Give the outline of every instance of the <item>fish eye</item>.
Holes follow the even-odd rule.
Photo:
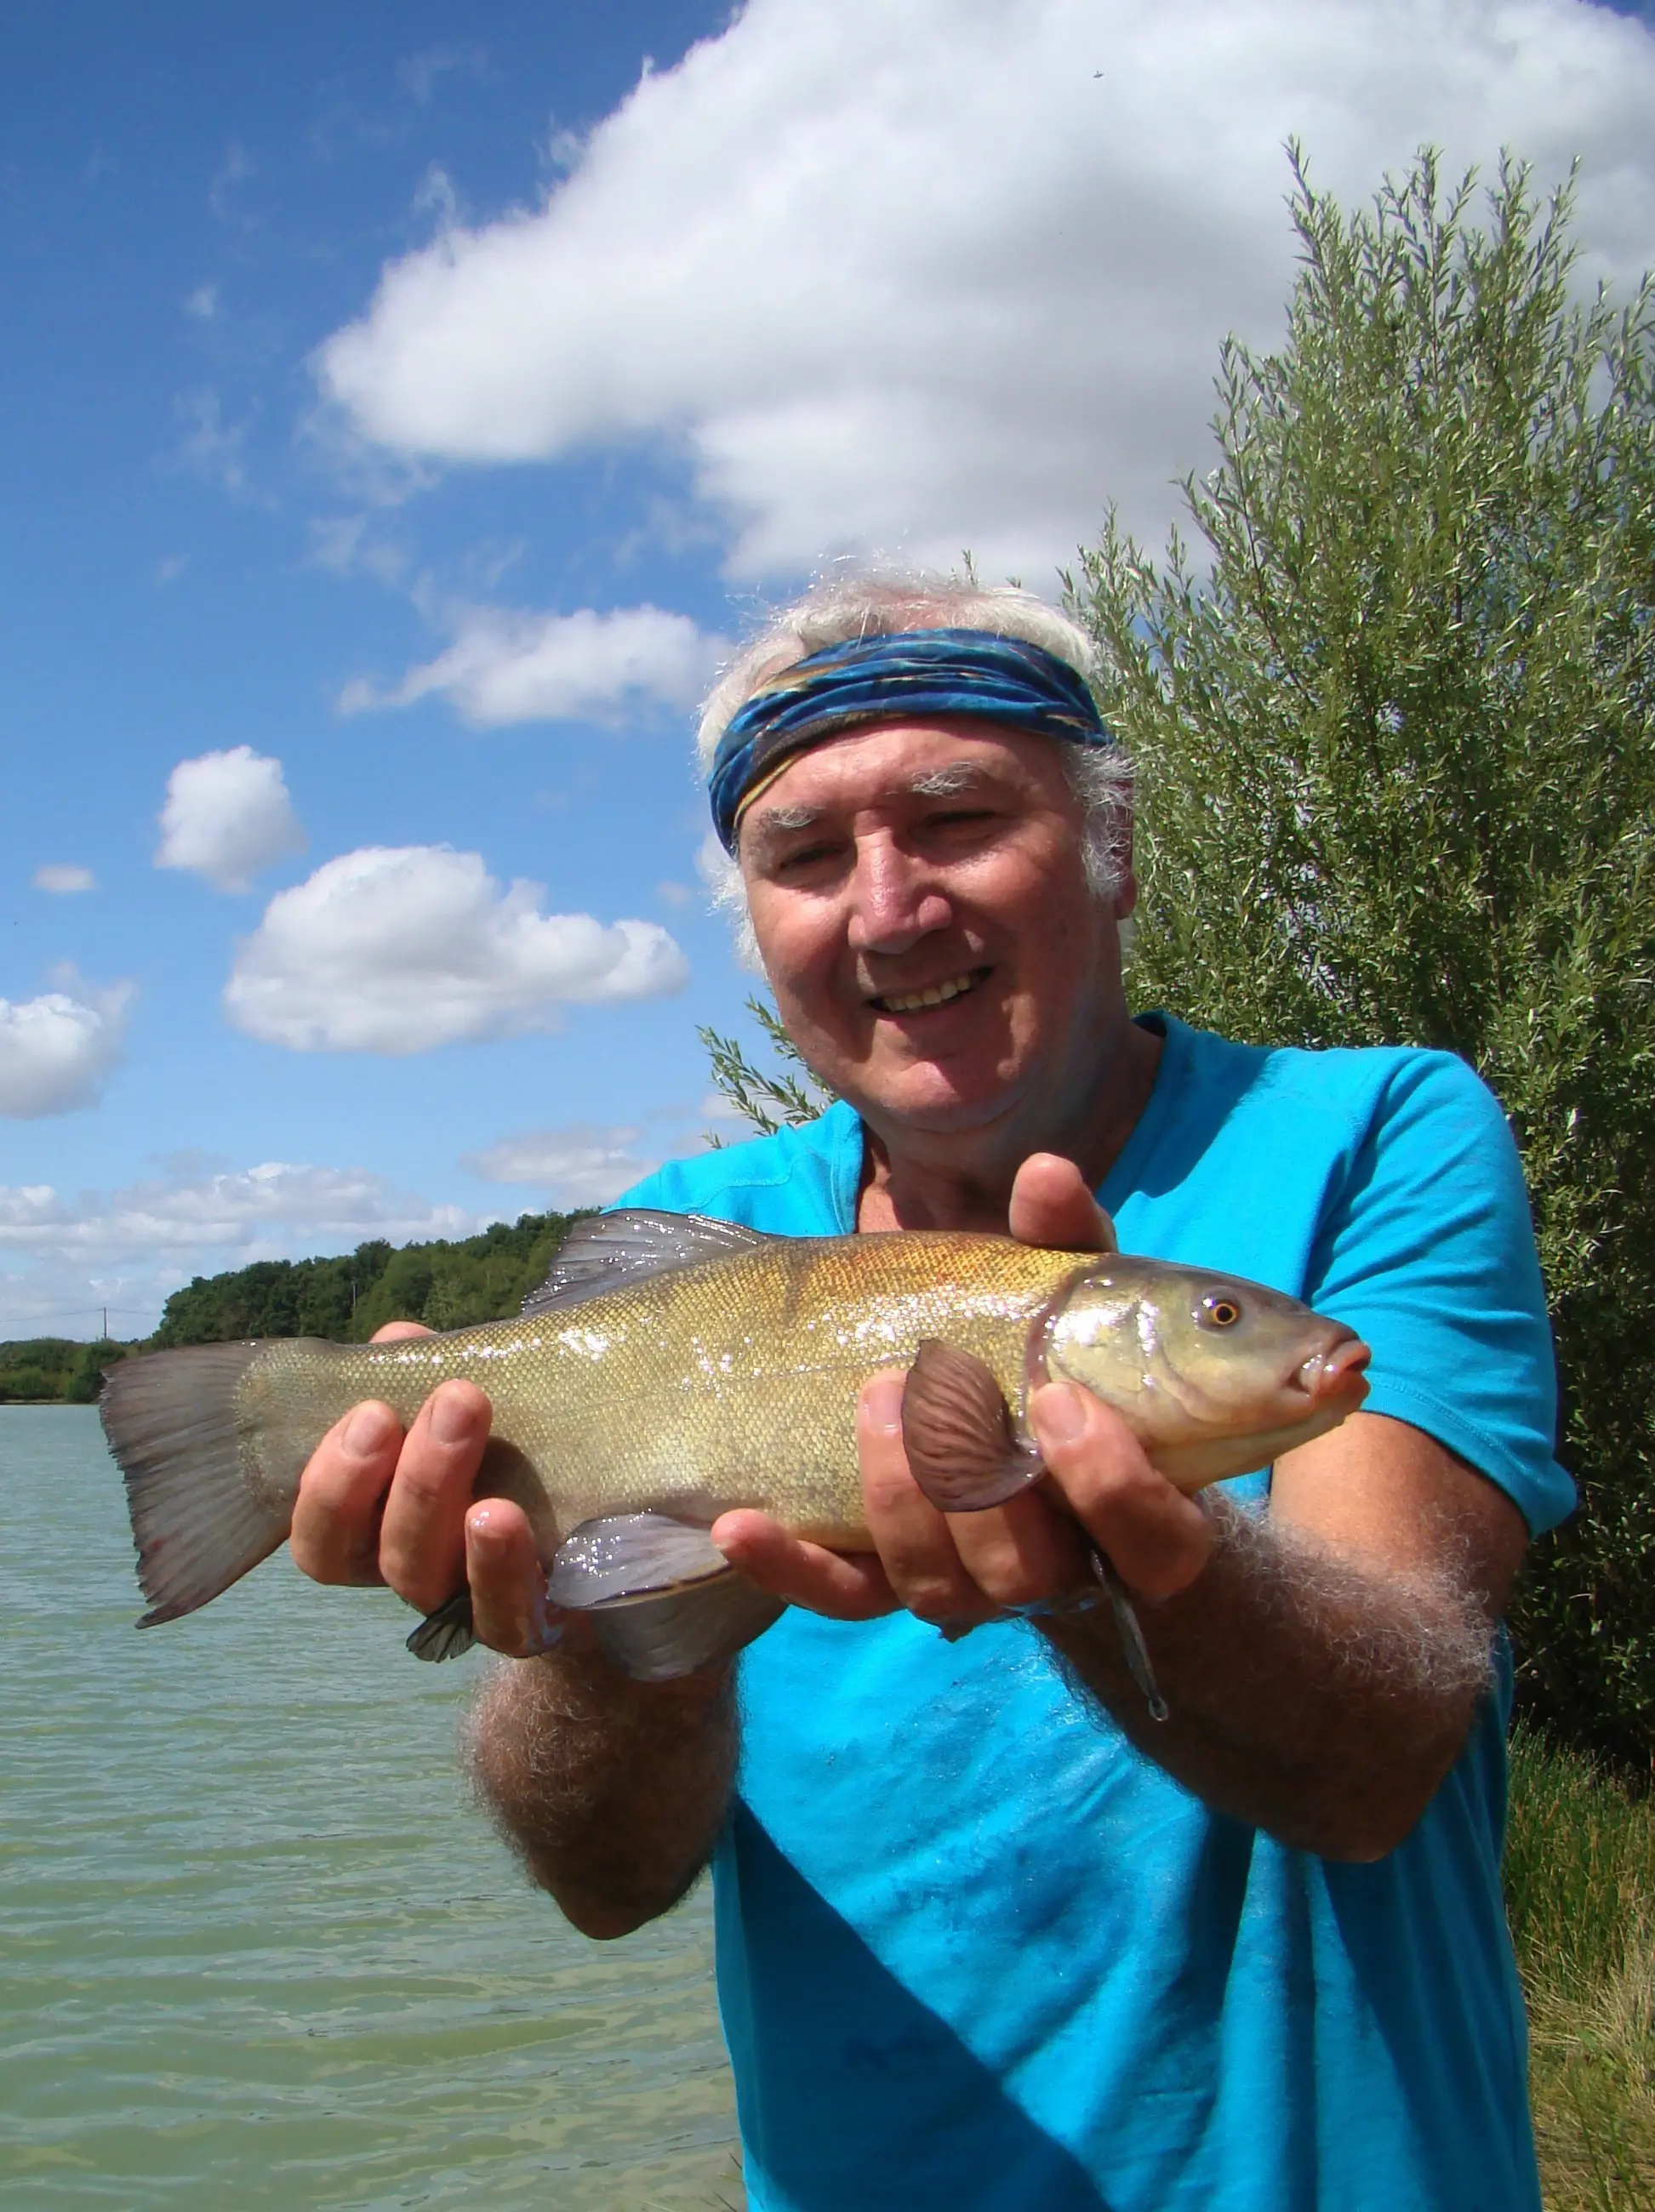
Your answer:
[[[1202,1316],[1206,1325],[1220,1329],[1227,1329],[1236,1325],[1242,1317],[1242,1307],[1237,1300],[1223,1294],[1209,1295],[1202,1299]]]

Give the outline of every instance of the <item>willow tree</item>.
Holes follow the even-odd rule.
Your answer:
[[[1472,178],[1446,190],[1428,153],[1354,215],[1310,187],[1294,148],[1293,214],[1302,255],[1281,350],[1222,349],[1215,470],[1183,485],[1192,532],[1154,559],[1110,523],[1069,588],[1102,648],[1104,706],[1139,763],[1141,908],[1131,972],[1136,999],[1244,1039],[1320,1045],[1406,1042],[1453,1049],[1479,1070],[1505,1104],[1527,1166],[1562,1376],[1561,1453],[1582,1485],[1583,1510],[1534,1557],[1517,1614],[1524,1698],[1553,1727],[1648,1771],[1655,1701],[1655,300],[1648,283],[1629,306],[1580,295],[1569,239],[1570,189],[1541,199],[1512,163],[1481,202]]]

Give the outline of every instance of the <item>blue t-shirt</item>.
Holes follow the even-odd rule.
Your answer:
[[[739,1789],[715,1864],[719,1984],[755,2212],[1537,2212],[1522,2014],[1500,1890],[1510,1665],[1415,1833],[1376,1865],[1325,1863],[1208,1808],[1130,1746],[1106,1715],[1069,1687],[1031,1628],[995,1624],[952,1644],[909,1614],[849,1626],[793,1610],[742,1656]],[[1369,1407],[1428,1431],[1500,1485],[1539,1532],[1571,1510],[1573,1486],[1552,1458],[1555,1380],[1541,1285],[1517,1154],[1496,1103],[1457,1059],[1401,1050],[1315,1053],[1242,1048],[1156,1017],[1166,1041],[1152,1100],[1101,1191],[1125,1249],[1232,1271],[1299,1295],[1354,1328],[1372,1347]],[[855,1115],[839,1104],[812,1126],[663,1168],[630,1199],[789,1234],[843,1233],[854,1228],[863,1142]],[[1263,1473],[1230,1487],[1262,1498]]]

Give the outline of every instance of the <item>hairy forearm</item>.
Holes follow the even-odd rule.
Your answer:
[[[473,1707],[469,1730],[470,1765],[479,1796],[533,1877],[583,1933],[599,1939],[622,1936],[666,1910],[684,1895],[709,1859],[725,1814],[734,1773],[737,1733],[730,1675],[724,1668],[677,1682],[644,1685],[627,1680],[596,1656],[556,1654],[542,1659],[506,1662],[487,1679]]]
[[[1406,1577],[1364,1565],[1298,1531],[1219,1503],[1217,1542],[1208,1565],[1184,1593],[1139,1615],[1169,1717],[1156,1723],[1129,1674],[1113,1613],[1106,1605],[1043,1621],[1040,1628],[1080,1686],[1104,1703],[1134,1741],[1202,1800],[1296,1846],[1336,1858],[1376,1858],[1405,1837],[1456,1757],[1491,1674],[1491,1623],[1476,1598],[1452,1576]]]

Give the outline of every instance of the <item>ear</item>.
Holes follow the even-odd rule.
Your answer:
[[[1121,879],[1113,901],[1113,912],[1117,922],[1126,921],[1135,911],[1138,898],[1138,885],[1134,866],[1135,817],[1131,805],[1124,804],[1117,810],[1115,859]]]

